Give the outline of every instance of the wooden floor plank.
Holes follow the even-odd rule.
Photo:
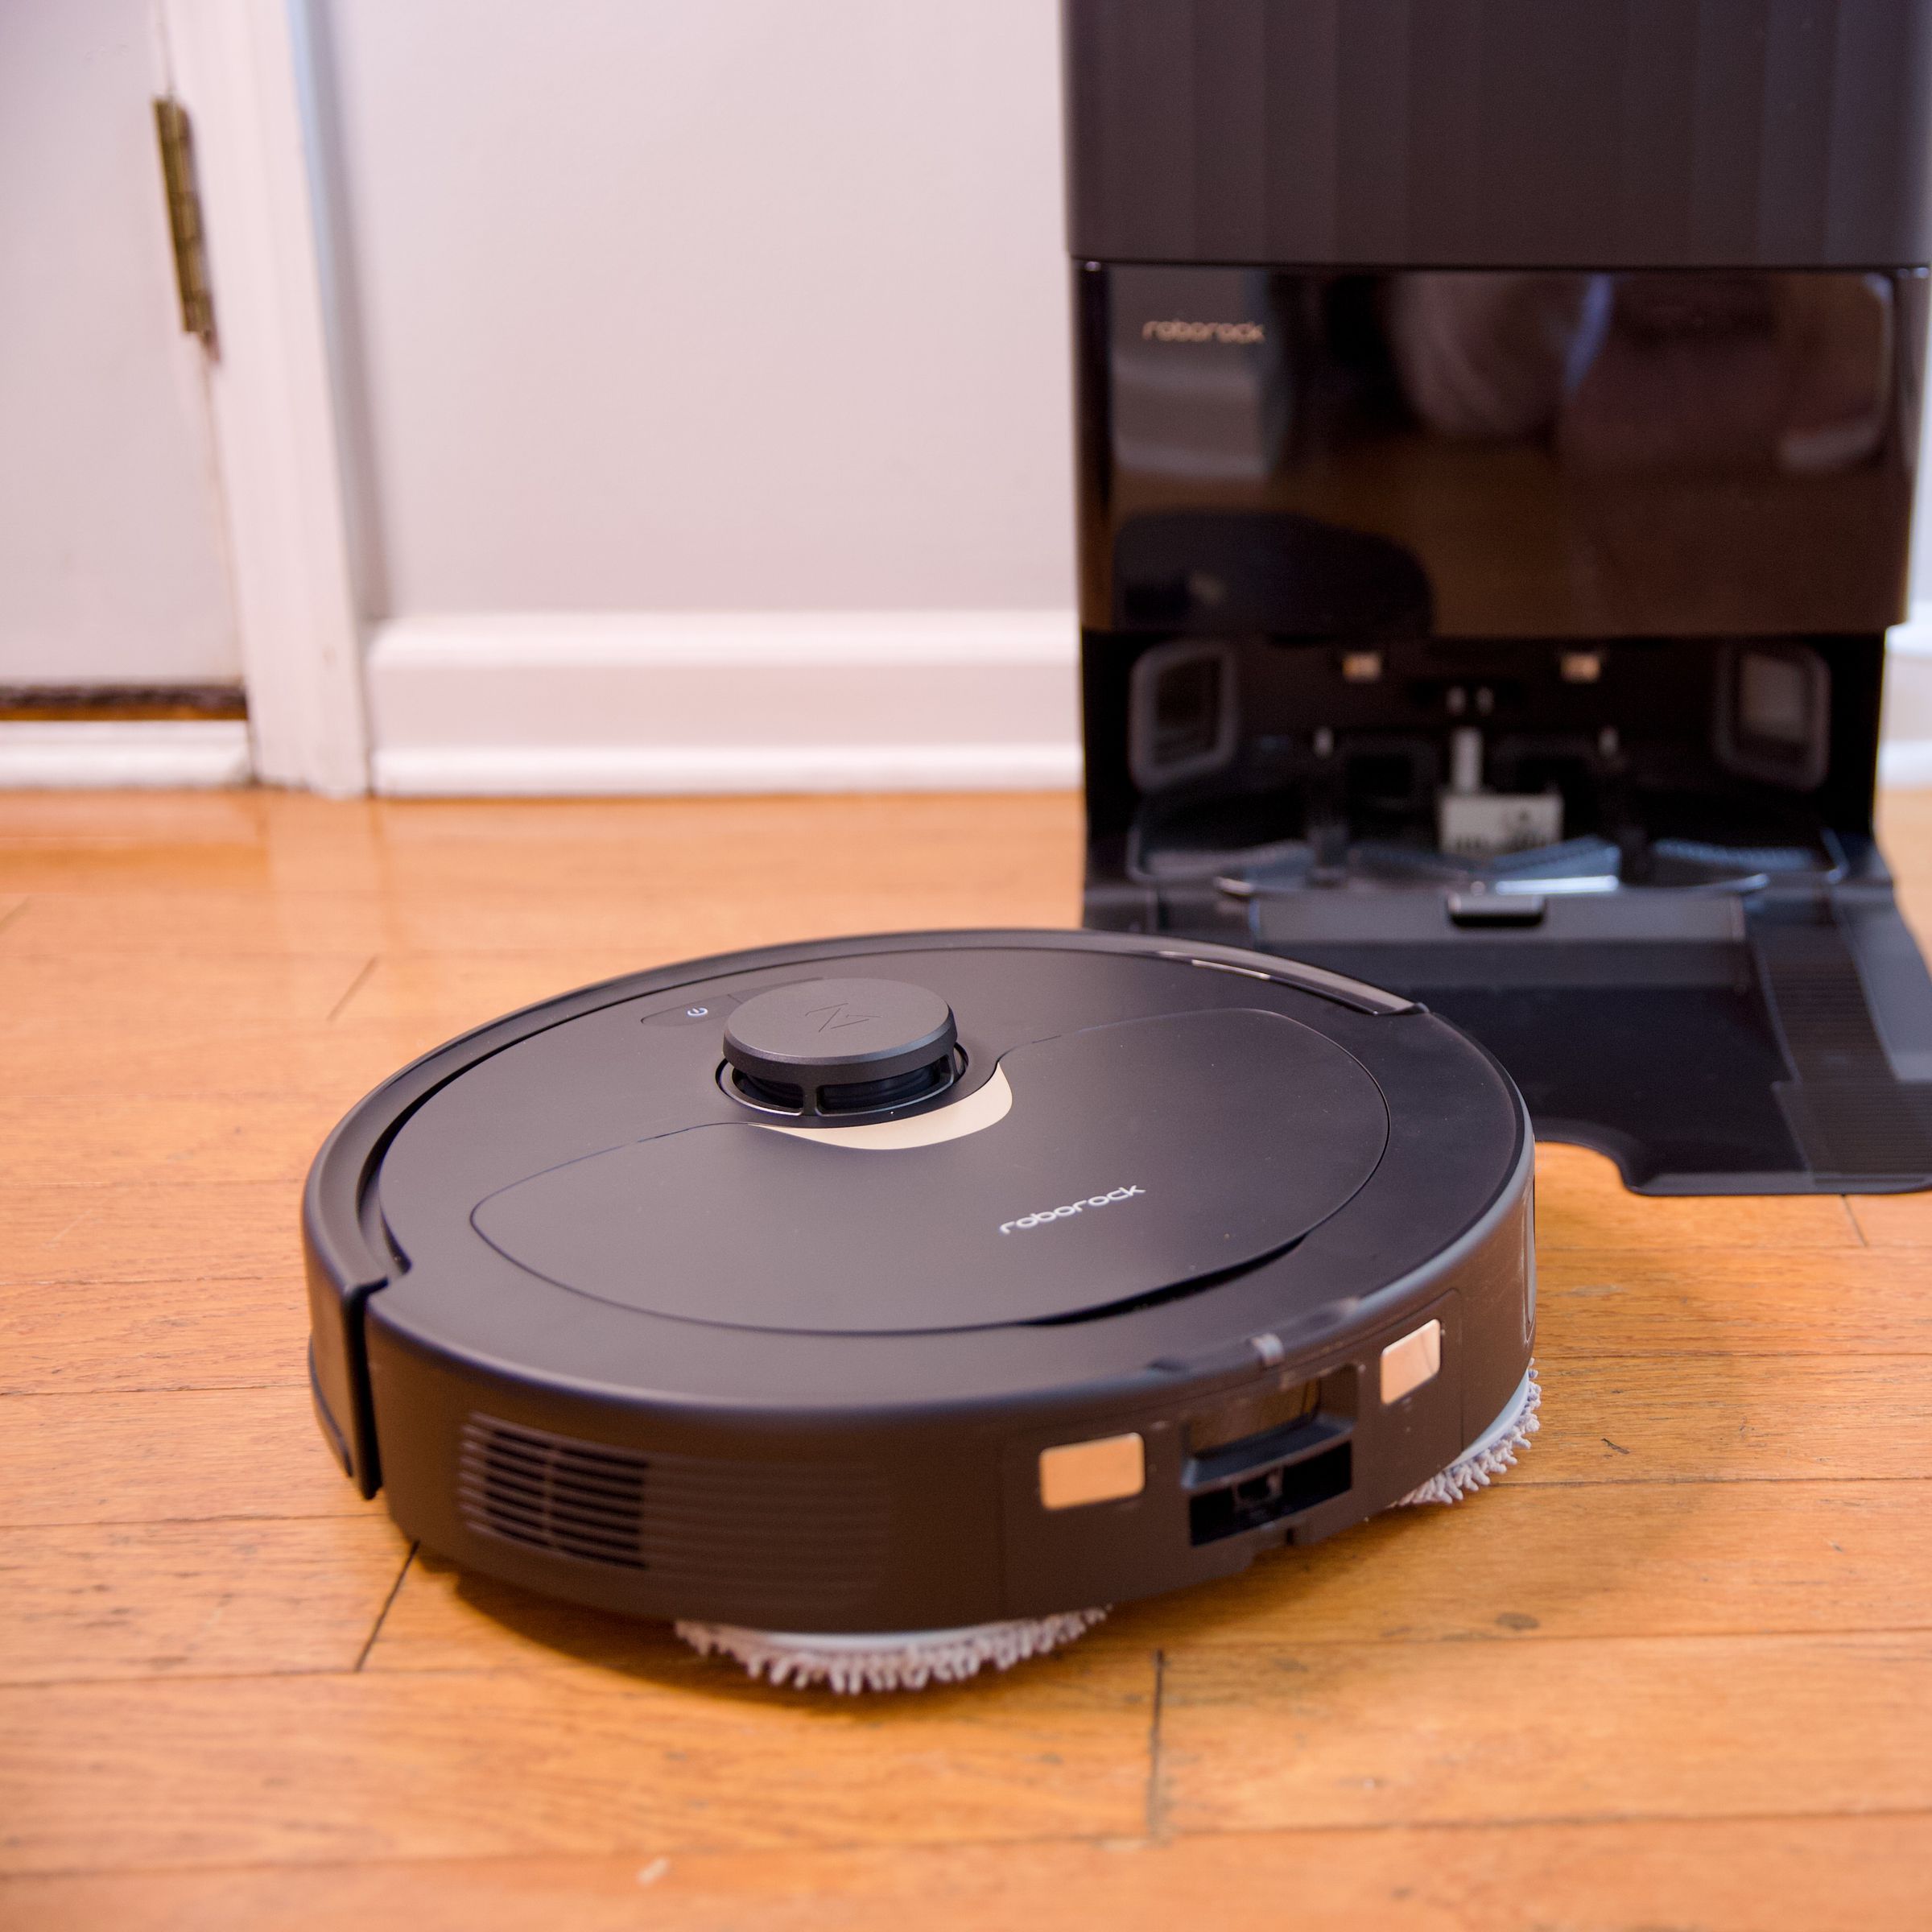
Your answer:
[[[108,958],[136,962],[152,956],[279,959],[332,952],[361,956],[406,942],[394,907],[379,894],[358,893],[282,894],[257,888],[159,890],[132,882],[109,894],[46,887],[17,898],[19,911],[0,931],[0,955],[21,958]]]
[[[833,931],[829,903],[819,894],[792,911],[756,900],[730,903],[655,894],[549,896],[537,902],[509,894],[464,894],[428,889],[394,898],[378,890],[287,892],[183,888],[168,891],[36,891],[0,937],[0,950],[62,956],[88,952],[138,958],[159,951],[230,956],[315,951],[471,956],[601,951],[617,956],[624,971],[694,957],[732,943],[770,943]],[[1011,891],[993,881],[974,894],[946,898],[933,923],[1066,925],[1074,915],[1064,892]],[[840,895],[868,927],[893,924],[876,896]],[[817,923],[807,926],[806,913],[815,906]]]
[[[256,1680],[248,1696],[218,1678],[0,1689],[0,1869],[22,1872],[284,1861],[609,1852],[642,1844],[675,1851],[1133,1834],[1144,1823],[1152,1668],[1147,1657],[1078,1650],[996,1682],[871,1702],[772,1691],[683,1652],[650,1673],[617,1674],[584,1666],[570,1673],[279,1676]]]
[[[1560,1355],[1814,1354],[1932,1356],[1932,1250],[1885,1251],[1853,1247],[1832,1255],[1827,1269],[1813,1248],[1761,1245],[1731,1249],[1560,1249],[1542,1259],[1538,1271],[1538,1355],[1544,1360]]]
[[[1055,905],[1052,923],[1078,920],[1079,805],[1069,795],[986,795],[980,797],[801,798],[633,802],[472,801],[448,805],[370,803],[347,810],[313,799],[268,807],[265,819],[206,820],[202,837],[164,829],[193,824],[192,802],[133,836],[114,832],[111,803],[93,819],[94,836],[63,832],[59,813],[39,814],[36,836],[16,830],[17,812],[0,815],[0,893],[116,892],[136,881],[150,890],[372,893],[404,899],[419,894],[521,902],[527,928],[541,931],[546,901],[589,896],[675,895],[696,919],[725,903],[763,907],[765,943],[817,930],[911,930],[942,906],[947,923],[1019,917],[1022,905]],[[870,916],[856,923],[837,914],[860,905]]]
[[[242,1517],[287,1518],[359,1514],[381,1508],[363,1501],[323,1446],[305,1379],[275,1387],[0,1397],[0,1465],[9,1475],[0,1496],[0,1525],[118,1524]]]
[[[10,1059],[15,1042],[52,1032],[84,1050],[109,1046],[128,1033],[165,1033],[186,1026],[212,1030],[217,1026],[302,1025],[323,1022],[365,971],[370,955],[352,949],[294,955],[229,956],[156,952],[138,955],[34,954],[0,950],[0,1051]],[[134,1026],[103,1026],[103,1016],[124,1005]]]
[[[268,1272],[198,1279],[190,1272],[173,1281],[0,1284],[0,1395],[254,1386],[279,1382],[307,1389],[308,1305],[299,1269],[284,1252]],[[292,1243],[293,1200],[281,1220],[284,1249]]]
[[[1653,1932],[1695,1927],[1695,1932],[1909,1932],[1932,1922],[1932,1862],[1923,1858],[1932,1816],[1893,1816],[1301,1831],[736,1854],[660,1853],[646,1838],[624,1856],[327,1864],[0,1881],[0,1920],[49,1932],[355,1932],[389,1924],[425,1932],[622,1932],[663,1924],[694,1932],[902,1932],[909,1926],[993,1932],[1042,1923],[1069,1932],[1193,1925],[1208,1917],[1216,1932],[1281,1932],[1283,1926],[1361,1926],[1381,1932]]]
[[[316,1022],[299,1026],[221,1023],[217,1021],[106,1039],[74,1038],[64,1029],[43,1028],[0,1038],[0,1047],[19,1105],[41,1098],[115,1104],[124,1100],[198,1100],[216,1096],[242,1111],[265,1099],[311,1096],[320,1110],[338,1115],[415,1055],[464,1029],[465,1018],[453,1011],[444,1019],[401,1022]]]
[[[285,797],[242,790],[213,793],[158,789],[138,794],[114,790],[10,790],[0,801],[0,835],[13,845],[47,845],[60,852],[71,852],[93,844],[163,850],[184,844],[258,842],[270,823],[291,819],[311,803],[295,794]],[[341,826],[366,814],[366,804],[357,800],[336,821]]]
[[[1507,1479],[1513,1485],[1636,1480],[1699,1484],[1817,1478],[1916,1479],[1932,1475],[1932,1381],[1922,1359],[1740,1357],[1552,1359],[1542,1364],[1544,1425],[1531,1451]]]
[[[1887,1806],[1932,1810],[1932,1756],[1925,1749],[1932,1699],[1932,1633],[1599,1639],[1580,1642],[1208,1646],[1168,1657],[1163,1671],[1155,1817],[1174,1832],[1259,1830],[1298,1826],[1798,1815]]]
[[[0,1114],[0,1167],[10,1187],[27,1189],[85,1181],[101,1184],[279,1180],[298,1183],[342,1108],[334,1098],[279,1093],[103,1096],[98,1094],[40,1096]]]
[[[400,1572],[407,1546],[386,1519],[373,1513],[356,1517],[292,1521],[0,1529],[0,1683],[20,1684],[161,1676],[258,1676],[277,1672],[352,1670],[357,1666]]]
[[[0,1186],[0,1282],[20,1285],[171,1282],[287,1277],[300,1265],[290,1236],[297,1224],[300,1186],[291,1181],[214,1181],[187,1173],[161,1183],[106,1183],[84,1179],[44,1183],[33,1187]],[[74,1367],[88,1368],[97,1359],[76,1340]]]

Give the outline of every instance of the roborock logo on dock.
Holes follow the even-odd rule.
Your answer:
[[[1142,339],[1168,342],[1213,342],[1223,344],[1251,345],[1265,341],[1265,324],[1253,321],[1196,321],[1172,319],[1149,320],[1142,325]]]
[[[1118,1187],[1112,1191],[1066,1203],[1051,1209],[1037,1212],[1000,1226],[1001,1233],[1027,1230],[1079,1214],[1088,1208],[1097,1208],[1145,1194],[1145,1190],[1137,1185]]]

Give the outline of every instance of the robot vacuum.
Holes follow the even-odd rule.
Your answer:
[[[347,1472],[415,1538],[460,1564],[557,1597],[657,1620],[776,1680],[881,1689],[957,1678],[1055,1647],[1122,1602],[1232,1575],[1265,1550],[1316,1542],[1401,1501],[1448,1500],[1489,1480],[1534,1427],[1532,1137],[1518,1091],[1487,1051],[1417,1004],[1323,970],[1234,948],[1103,933],[997,931],[882,936],[773,947],[633,975],[535,1005],[431,1051],[370,1095],[334,1130],[309,1174],[304,1208],[317,1413]]]

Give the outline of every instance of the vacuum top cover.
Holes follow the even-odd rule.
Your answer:
[[[749,1327],[856,1332],[951,1329],[1061,1317],[1177,1287],[1282,1249],[1344,1205],[1371,1177],[1387,1139],[1387,1113],[1376,1084],[1346,1051],[1286,1014],[1239,1008],[1149,1014],[1013,1044],[980,1034],[959,1079],[993,1104],[963,1098],[916,1118],[926,1131],[886,1139],[822,1116],[807,1130],[791,1115],[719,1090],[720,1029],[580,1021],[539,1035],[456,1083],[399,1136],[386,1190],[403,1245],[469,1207],[476,1232],[509,1260],[559,1286],[661,1315]],[[562,1091],[646,1089],[638,1138],[560,1161],[554,1120],[516,1099],[547,1077]],[[938,996],[894,980],[807,979],[752,1001],[814,1000],[826,1027],[864,1028],[861,1009],[918,991],[943,1013]],[[483,1157],[473,1127],[507,1113]],[[500,1186],[501,1162],[514,1157],[524,1173]]]

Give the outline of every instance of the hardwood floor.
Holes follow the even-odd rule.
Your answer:
[[[858,1702],[765,1690],[652,1628],[530,1599],[415,1554],[335,1471],[309,1414],[295,1202],[309,1157],[345,1107],[405,1058],[511,1006],[628,968],[785,937],[939,924],[1065,924],[1077,919],[1079,809],[1071,797],[409,805],[237,795],[0,797],[0,1925],[27,1928],[509,1928],[1151,1926],[1517,1928],[1872,1928],[1932,1925],[1932,1197],[1647,1201],[1624,1192],[1607,1162],[1562,1146],[1539,1153],[1544,1430],[1527,1459],[1489,1493],[1267,1558],[1230,1583],[1125,1609],[1065,1655],[960,1689]],[[1932,794],[1888,800],[1888,845],[1922,931],[1932,931]]]

